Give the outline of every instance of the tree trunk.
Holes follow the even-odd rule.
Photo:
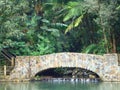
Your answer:
[[[104,47],[106,48],[106,53],[109,53],[108,42],[105,30],[104,26],[103,29],[102,27],[103,33],[105,45]]]
[[[103,38],[105,43],[104,48],[106,49],[106,53],[109,53],[108,40],[106,34],[106,28],[102,25],[103,21],[103,19],[100,13],[99,12],[101,11],[101,7],[100,0],[98,0],[98,11],[100,20],[99,24],[100,23],[101,28],[103,32]]]
[[[112,52],[115,53],[116,53],[116,44],[115,33],[112,33],[112,45],[113,47]]]

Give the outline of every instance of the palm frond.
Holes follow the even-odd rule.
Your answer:
[[[72,17],[76,17],[82,14],[83,12],[83,8],[81,4],[83,3],[81,2],[70,2],[65,6],[67,7],[65,7],[67,12],[68,12],[64,18],[63,21],[66,21],[72,18]]]
[[[69,25],[68,26],[66,30],[65,29],[65,34],[73,28],[76,27],[81,23],[84,16],[84,14],[75,19],[75,21],[74,21]]]

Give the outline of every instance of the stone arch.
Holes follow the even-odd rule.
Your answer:
[[[52,68],[65,67],[73,67],[86,69],[90,71],[94,72],[102,78],[102,74],[101,71],[103,68],[103,57],[102,57],[99,55],[86,54],[76,53],[59,53],[57,54],[52,54],[48,55],[40,56],[38,60],[36,58],[36,65],[32,67],[30,68],[32,68],[31,73],[31,77],[34,77],[37,72],[42,71],[46,69]],[[34,58],[33,60],[35,61]],[[32,61],[31,59],[30,61]]]
[[[74,67],[83,68],[94,72],[99,75],[102,80],[107,81],[120,81],[120,67],[118,65],[118,59],[117,54],[106,54],[102,56],[102,55],[87,54],[79,53],[69,53],[63,52],[65,53],[57,53],[51,54],[40,56],[17,56],[15,62],[15,66],[13,70],[11,71],[10,75],[10,79],[16,79],[14,78],[23,79],[29,79],[33,77],[38,72],[49,68],[66,67]]]

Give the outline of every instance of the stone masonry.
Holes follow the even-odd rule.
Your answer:
[[[15,62],[15,66],[10,75],[10,79],[15,80],[13,79],[18,79],[22,80],[26,79],[30,79],[35,76],[38,72],[51,68],[64,67],[76,67],[86,69],[94,72],[104,81],[120,81],[120,66],[118,66],[118,59],[117,54],[113,54],[97,55],[90,54],[74,53],[53,53],[55,54],[51,54],[40,56],[17,56]]]

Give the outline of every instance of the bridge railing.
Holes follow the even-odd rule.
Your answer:
[[[2,56],[3,56],[8,60],[11,62],[11,66],[14,66],[15,62],[16,55],[12,53],[8,50],[6,49],[2,49],[1,52]]]
[[[10,73],[14,67],[15,66],[9,66],[3,65],[5,66],[0,66],[0,77],[5,77],[10,74]]]

